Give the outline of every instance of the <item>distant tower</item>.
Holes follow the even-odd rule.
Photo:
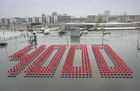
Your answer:
[[[57,12],[53,12],[52,15],[53,16],[58,16]]]
[[[110,16],[111,15],[109,10],[106,10],[104,13],[105,16]]]
[[[57,12],[53,12],[51,16],[52,16],[53,20],[53,23],[58,23],[58,13]]]
[[[46,14],[42,14],[41,16],[42,22],[43,23],[47,23]]]

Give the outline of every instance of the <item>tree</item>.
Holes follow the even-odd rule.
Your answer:
[[[104,30],[106,26],[104,23],[101,27],[101,30]]]
[[[97,30],[99,26],[99,24],[97,22],[93,28],[93,30]]]

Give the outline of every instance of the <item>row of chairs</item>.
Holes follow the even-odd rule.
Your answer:
[[[25,70],[27,71],[24,71],[25,77],[53,77],[54,74],[56,69],[57,69],[57,67],[64,52],[65,51],[66,45],[53,45],[49,46],[36,60]],[[55,48],[59,48],[58,49],[56,53],[49,63],[48,66],[44,67],[46,66],[42,67],[42,66],[46,60],[51,54],[52,52]]]
[[[92,72],[89,58],[87,49],[87,45],[71,45],[67,56],[61,72],[62,77],[68,78],[66,77],[70,78],[71,77],[77,77],[75,78],[81,77],[85,77],[86,74],[88,76],[86,77],[91,77],[92,76]],[[76,66],[73,66],[73,63],[74,59],[73,61],[75,52],[76,49],[81,49],[82,59],[82,67],[80,66],[78,67],[79,66],[74,67]],[[84,76],[81,76],[82,75]]]
[[[28,46],[24,48],[13,54],[8,57],[11,58],[21,58],[24,54],[24,53],[30,49],[30,48],[34,46],[32,45],[28,45]]]
[[[34,51],[30,54],[24,54],[25,58],[19,62],[9,70],[8,71],[8,77],[16,77],[16,75],[17,75],[31,63],[36,57],[36,56],[40,54],[45,47],[47,45],[43,45],[41,46]]]
[[[116,67],[115,69],[115,67],[113,68],[116,72],[117,69],[119,73],[120,72],[121,75],[122,73],[128,75],[133,75],[133,72],[126,64],[113,50],[108,46],[110,45],[105,45],[104,47],[107,52],[110,57],[111,55],[111,57],[113,60]]]
[[[123,62],[125,61],[121,61],[123,60],[113,51],[109,45],[105,44],[104,45],[94,44],[96,45],[92,45],[92,47],[96,60],[97,63],[100,71],[101,77],[110,78],[131,78],[133,77],[133,73],[131,69]],[[104,49],[115,65],[115,67],[109,67],[104,58],[102,54],[99,49],[101,48]]]

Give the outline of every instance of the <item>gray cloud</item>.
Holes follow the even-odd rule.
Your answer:
[[[139,7],[140,0],[0,0],[0,17],[11,17],[18,16],[22,17],[33,16],[40,16],[40,14],[45,13],[49,13],[49,14],[54,11],[56,11],[62,13],[67,13],[72,15],[81,16],[85,16],[88,14],[94,14],[103,13],[105,9],[106,10],[110,10],[113,14],[123,14],[121,13],[126,12],[129,14],[140,14],[140,5]]]

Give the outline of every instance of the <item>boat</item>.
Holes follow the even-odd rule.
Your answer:
[[[33,32],[33,29],[28,29],[29,32]]]
[[[44,34],[50,34],[50,29],[45,29],[44,32]]]
[[[43,31],[47,28],[41,28],[40,31]]]
[[[23,29],[19,29],[18,31],[25,31]]]
[[[111,32],[104,32],[104,34],[111,34]]]
[[[139,32],[140,28],[140,27],[136,27],[136,28]]]
[[[3,40],[4,38],[3,42],[0,43],[0,48],[2,48],[6,46],[7,46],[8,43],[5,42],[5,36],[3,31],[3,38],[4,36]]]
[[[88,33],[88,30],[85,30],[81,33],[86,34]]]
[[[43,33],[45,31],[39,31],[39,33]]]
[[[58,33],[60,34],[64,34],[67,33],[63,30],[58,30]]]
[[[2,42],[1,44],[0,42],[0,47],[4,47],[7,46],[8,43]]]

